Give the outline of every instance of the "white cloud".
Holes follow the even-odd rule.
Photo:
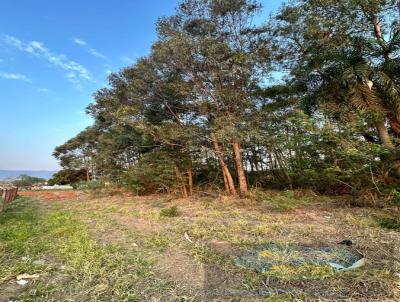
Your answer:
[[[82,47],[90,54],[98,58],[105,60],[107,59],[107,57],[96,50],[96,49],[89,47],[89,44],[85,41],[79,38],[74,38],[73,41],[76,44]]]
[[[37,92],[42,93],[46,93],[50,92],[50,90],[46,88],[39,88],[38,87]]]
[[[11,80],[18,80],[28,82],[30,82],[29,78],[26,76],[21,74],[11,73],[4,72],[0,72],[0,78]]]
[[[107,75],[110,75],[113,71],[112,72],[113,68],[110,64],[103,64],[104,69],[104,73]]]
[[[127,56],[123,56],[120,58],[124,61],[128,63],[132,63],[134,60],[134,59]]]
[[[78,38],[74,38],[73,41],[75,43],[81,46],[85,46],[87,45],[86,41],[83,40]]]
[[[132,64],[141,56],[137,53],[133,53],[132,56],[122,56],[121,59],[123,61],[130,64]]]
[[[73,83],[76,87],[80,89],[81,88],[82,88],[80,81],[76,74],[74,72],[70,72],[66,74],[66,77],[69,82]]]
[[[96,49],[91,48],[87,50],[89,51],[88,52],[94,56],[102,59],[106,59],[108,58],[104,55],[95,50]]]
[[[56,54],[51,51],[45,47],[43,43],[37,41],[33,41],[26,43],[12,36],[7,35],[4,39],[4,42],[24,52],[29,53],[38,57],[46,59],[49,63],[62,69],[67,72],[67,77],[74,84],[80,83],[81,80],[87,80],[92,81],[92,77],[89,71],[82,65],[76,62],[69,59],[63,54]]]

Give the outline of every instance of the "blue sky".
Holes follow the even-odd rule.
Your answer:
[[[155,22],[161,16],[173,14],[178,0],[10,0],[1,0],[0,16],[0,169],[15,170],[59,170],[57,162],[51,156],[53,149],[78,133],[93,122],[84,113],[85,108],[92,100],[92,94],[98,89],[106,85],[107,74],[133,63],[136,58],[147,54],[156,37]],[[279,7],[281,0],[263,0],[265,16]]]

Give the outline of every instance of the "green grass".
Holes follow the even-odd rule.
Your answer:
[[[160,212],[160,216],[163,217],[170,217],[170,218],[174,217],[178,217],[180,214],[178,209],[177,206],[171,206],[173,207],[166,208],[161,210]]]
[[[399,230],[400,232],[400,218],[383,218],[379,219],[379,225],[384,228],[394,230]]]
[[[20,273],[39,274],[40,278],[4,300],[49,302],[56,301],[202,301],[202,296],[192,282],[197,277],[182,279],[181,275],[188,276],[200,265],[223,281],[218,290],[235,290],[252,295],[267,289],[269,295],[253,301],[314,301],[317,297],[324,296],[319,301],[333,301],[338,297],[354,302],[359,297],[382,299],[388,297],[397,281],[386,256],[387,246],[381,246],[379,235],[389,231],[379,227],[379,222],[373,217],[390,217],[383,212],[362,211],[362,215],[350,209],[332,209],[329,222],[324,217],[330,209],[326,207],[320,214],[317,207],[311,208],[312,203],[321,200],[293,191],[283,192],[267,192],[255,203],[239,203],[229,201],[199,199],[185,205],[158,196],[154,199],[123,197],[116,199],[94,199],[88,195],[84,200],[44,202],[21,198],[11,205],[5,213],[0,214],[0,302],[3,298],[2,291]],[[345,222],[347,235],[356,237],[361,246],[368,244],[375,251],[370,262],[363,268],[349,272],[333,274],[332,267],[306,264],[294,266],[278,263],[269,271],[265,273],[237,266],[234,260],[248,250],[264,242],[298,243],[312,244],[316,240],[324,241],[324,237],[318,237],[315,231],[319,227],[324,228],[327,222],[340,229]],[[159,261],[170,256],[174,259],[174,253],[188,255],[182,259],[169,264],[174,276],[159,270]],[[292,209],[308,205],[314,213],[313,228],[308,217],[298,216]],[[322,236],[339,236],[328,229],[328,233]],[[184,236],[186,231],[193,242],[188,242]],[[298,230],[300,222],[305,224]],[[363,288],[370,288],[367,294]],[[372,242],[369,237],[377,239]]]
[[[255,189],[250,192],[249,197],[252,201],[266,205],[270,207],[274,210],[279,212],[283,212],[290,211],[295,209],[304,207],[311,204],[315,201],[315,197],[311,196],[300,191],[295,191],[289,190],[280,192],[270,191],[264,191]]]
[[[331,266],[327,265],[304,264],[299,266],[287,265],[280,265],[272,266],[268,272],[265,275],[277,278],[283,280],[320,280],[334,276],[335,272]]]
[[[39,212],[34,206],[34,202],[26,199],[18,199],[7,212],[0,216],[0,280],[9,280],[22,273],[39,273],[41,277],[36,285],[23,294],[18,301],[57,301],[50,298],[58,295],[67,301],[113,301],[134,301],[139,299],[139,292],[135,284],[150,273],[150,263],[146,259],[144,255],[137,251],[126,251],[123,247],[112,245],[99,245],[91,236],[87,225],[75,219],[72,214],[64,211],[46,212]],[[61,280],[55,284],[50,281],[60,274],[67,275],[68,283]],[[33,264],[33,259],[46,259],[45,265],[38,266]],[[26,256],[28,260],[25,261],[21,258]]]

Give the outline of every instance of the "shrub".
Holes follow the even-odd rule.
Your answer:
[[[137,164],[124,175],[124,182],[127,188],[139,195],[142,195],[156,193],[169,193],[175,190],[176,186],[176,178],[174,168],[174,163],[164,152],[158,151],[154,151],[143,155],[138,164]]]
[[[85,181],[87,177],[87,174],[85,169],[76,170],[72,169],[63,169],[54,174],[53,176],[48,182],[49,185],[73,185],[77,183]]]
[[[76,184],[76,189],[83,190],[99,190],[103,188],[104,188],[104,184],[102,181],[98,180],[92,180],[90,181],[83,181]]]
[[[277,211],[288,211],[303,207],[309,204],[314,200],[314,196],[311,195],[311,191],[298,190],[274,191],[273,190],[265,191],[258,189],[252,189],[250,192],[249,197],[252,201],[265,204]]]
[[[160,216],[165,217],[176,217],[180,214],[178,209],[177,206],[171,206],[173,207],[166,208],[161,210],[160,215]]]
[[[381,218],[379,221],[379,225],[384,228],[389,229],[396,230],[400,230],[400,219],[398,218]]]
[[[37,184],[46,182],[46,180],[41,178],[29,176],[30,175],[21,174],[17,179],[12,182],[13,185],[19,187],[28,187]]]

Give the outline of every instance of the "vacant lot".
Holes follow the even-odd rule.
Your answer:
[[[393,214],[396,209],[377,210],[349,207],[345,201],[291,192],[264,194],[257,202],[210,197],[200,197],[189,200],[176,200],[166,196],[136,197],[126,195],[96,196],[84,193],[74,194],[37,192],[24,194],[4,213],[0,215],[0,301],[264,301],[400,301],[400,267],[399,262],[400,234],[394,226],[392,230],[381,227],[384,218]],[[298,244],[309,247],[330,247],[345,239],[354,241],[350,249],[364,254],[367,260],[365,267],[335,274],[329,267],[309,267],[305,269],[286,267],[262,273],[235,265],[235,259],[254,246],[265,243]],[[15,280],[20,273],[34,275],[26,285],[18,285]]]

